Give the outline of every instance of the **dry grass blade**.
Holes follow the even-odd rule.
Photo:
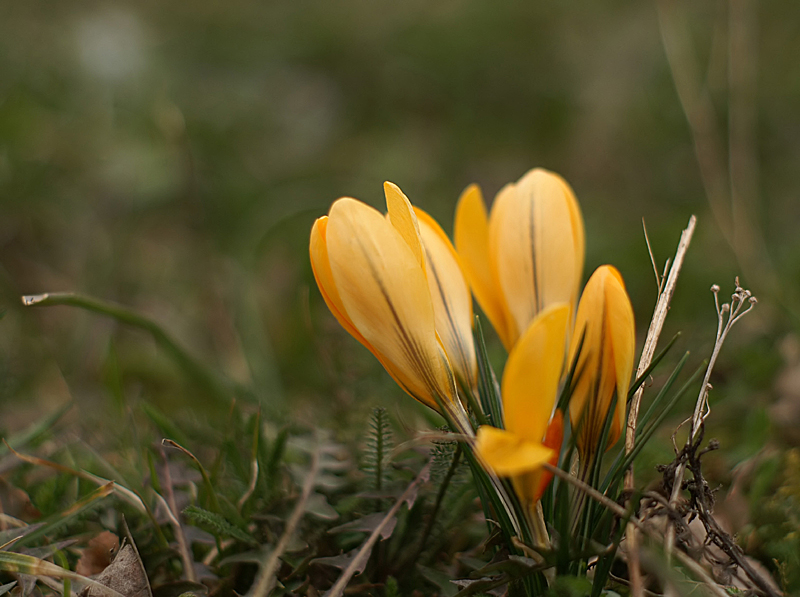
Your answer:
[[[212,503],[215,512],[220,513],[221,509],[219,503],[214,487],[208,474],[201,463],[194,454],[173,440],[164,438],[162,441],[162,445],[166,445],[177,449],[190,458],[196,465],[202,477],[203,481]]]
[[[6,547],[12,543],[20,545],[25,544],[29,544],[41,538],[50,533],[54,532],[60,527],[67,524],[76,516],[87,509],[94,506],[95,503],[113,493],[113,488],[112,483],[107,483],[82,498],[73,504],[68,508],[49,517],[45,520],[33,527],[29,527],[27,532],[15,538],[2,547]]]
[[[419,474],[406,489],[393,506],[386,514],[383,520],[374,530],[362,546],[358,553],[333,586],[325,595],[325,597],[341,597],[344,593],[347,585],[351,578],[369,556],[384,528],[397,513],[403,503],[413,495],[421,484],[428,479],[432,461],[429,461]]]
[[[72,580],[90,586],[98,592],[113,597],[125,597],[118,592],[92,579],[68,570],[50,562],[28,555],[4,551],[0,551],[0,569],[7,572],[64,579]]]
[[[115,493],[122,499],[143,513],[147,513],[147,509],[145,505],[137,494],[121,485],[115,482],[84,471],[73,469],[64,465],[34,456],[24,454],[16,451],[9,444],[3,440],[10,452],[22,461],[38,466],[47,467],[60,472],[66,473],[91,482],[101,486],[105,486],[111,484]]]
[[[161,455],[164,467],[165,486],[167,497],[166,501],[168,505],[167,509],[170,513],[170,519],[174,528],[176,538],[184,567],[184,573],[187,579],[192,582],[196,582],[196,578],[193,560],[182,527],[178,518],[178,510],[174,495],[169,463],[162,448]]]
[[[718,115],[692,45],[688,19],[679,14],[678,4],[669,0],[658,0],[656,4],[662,43],[681,107],[688,122],[702,181],[713,216],[748,279],[757,280],[760,286],[772,291],[778,287],[774,266],[767,252],[765,239],[757,218],[752,216],[757,186],[756,113],[754,93],[757,69],[754,47],[758,45],[753,37],[753,10],[746,0],[730,1],[730,51],[728,59],[729,93],[728,104],[729,128],[727,132],[720,129]]]
[[[287,547],[305,511],[306,504],[314,486],[319,468],[319,452],[315,451],[312,460],[311,468],[308,474],[300,497],[288,521],[285,529],[278,543],[264,562],[249,594],[250,597],[266,597],[275,585],[281,556]]]
[[[678,277],[696,225],[696,217],[692,215],[686,228],[682,233],[676,253],[665,284],[659,295],[644,344],[637,370],[637,378],[646,371],[652,360],[669,308],[670,303],[676,287]],[[644,383],[637,390],[631,401],[630,412],[626,430],[625,447],[626,453],[630,453],[635,443],[635,434],[639,408],[644,389]]]

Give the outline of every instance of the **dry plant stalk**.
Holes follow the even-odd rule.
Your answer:
[[[737,322],[755,306],[757,300],[750,291],[740,287],[738,276],[735,281],[736,288],[731,298],[731,302],[720,305],[718,293],[721,289],[716,285],[712,286],[711,290],[714,295],[718,324],[714,347],[706,371],[696,403],[692,417],[686,420],[680,424],[673,435],[673,440],[676,456],[679,460],[676,467],[669,503],[669,507],[674,509],[677,500],[682,487],[687,464],[686,459],[680,457],[691,449],[696,440],[706,418],[710,413],[710,408],[708,400],[708,393],[712,386],[709,382],[715,364],[725,340],[733,325]],[[689,432],[684,449],[679,451],[675,442],[675,437],[680,427],[690,422]],[[671,524],[668,528],[665,545],[668,559],[672,555],[675,539],[675,527]]]
[[[252,597],[267,597],[276,584],[278,570],[280,566],[280,559],[288,545],[305,511],[306,504],[316,481],[319,468],[319,451],[315,451],[312,458],[311,468],[306,478],[301,495],[288,521],[284,532],[276,545],[264,562],[249,594]]]
[[[696,218],[693,214],[682,234],[672,264],[665,282],[658,277],[658,272],[651,251],[650,253],[657,279],[659,294],[643,348],[637,371],[637,378],[641,376],[651,364],[676,286],[679,273],[682,267],[685,255],[691,242],[696,224]],[[629,571],[632,596],[637,597],[643,595],[642,579],[639,564],[636,530],[635,525],[629,521],[626,534],[628,543]],[[639,409],[644,389],[643,383],[635,393],[632,399],[626,428],[625,451],[628,455],[634,448]],[[632,464],[625,476],[625,490],[634,489],[634,472]],[[664,268],[669,267],[669,261]]]

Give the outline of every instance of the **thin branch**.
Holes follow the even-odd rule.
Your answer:
[[[315,451],[312,458],[311,467],[303,487],[301,495],[287,523],[283,533],[277,544],[262,564],[259,575],[256,579],[250,593],[250,597],[266,597],[274,587],[276,583],[278,570],[280,566],[280,558],[285,551],[305,511],[306,504],[314,486],[319,468],[319,452]]]
[[[419,486],[428,479],[432,461],[432,459],[409,485],[381,522],[373,531],[354,558],[343,572],[331,589],[326,593],[324,597],[342,597],[349,581],[370,555],[375,544],[386,526],[399,510],[402,504],[414,494]]]
[[[645,227],[645,238],[659,285],[660,291],[642,351],[636,377],[640,377],[650,365],[674,294],[679,274],[683,264],[684,258],[692,239],[696,224],[696,217],[692,215],[686,228],[682,233],[670,270],[665,282],[659,277]],[[643,597],[643,587],[638,558],[636,531],[633,525],[629,523],[627,530],[629,549],[629,571],[631,583],[631,592],[634,597]],[[626,428],[625,451],[628,455],[634,449],[637,422],[640,405],[645,386],[642,384],[637,390],[632,399]],[[632,490],[635,485],[633,464],[625,474],[625,490]]]

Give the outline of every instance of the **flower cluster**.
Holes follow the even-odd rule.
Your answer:
[[[633,312],[620,272],[607,264],[596,269],[580,294],[585,247],[583,219],[572,189],[559,175],[536,168],[499,191],[488,214],[479,187],[469,186],[459,200],[455,217],[454,246],[438,224],[424,211],[414,207],[398,187],[387,182],[384,186],[388,214],[384,215],[356,199],[342,198],[333,203],[329,213],[316,221],[311,232],[310,255],[315,278],[328,307],[344,328],[372,352],[405,392],[440,413],[471,442],[477,458],[492,474],[510,478],[521,502],[529,509],[537,503],[549,480],[541,465],[558,460],[567,413],[556,408],[559,395],[569,395],[568,416],[581,460],[586,463],[619,440],[624,423],[635,341]],[[501,381],[502,419],[479,427],[476,435],[465,396],[478,392],[478,370],[472,330],[472,293],[509,353]],[[599,446],[607,428],[606,446]]]

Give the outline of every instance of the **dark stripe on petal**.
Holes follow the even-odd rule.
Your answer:
[[[370,258],[371,254],[364,245],[360,238],[356,238],[359,246],[366,257],[366,261],[385,301],[392,315],[394,327],[400,339],[400,345],[408,360],[412,370],[433,395],[438,394],[439,390],[432,370],[425,366],[427,360],[417,340],[410,336],[398,314],[391,300],[380,276]]]
[[[542,310],[540,291],[539,269],[537,265],[536,241],[537,237],[536,231],[535,204],[536,206],[535,198],[531,197],[528,203],[529,207],[529,235],[531,254],[532,259],[531,264],[532,269],[533,297],[534,309],[532,315],[533,317]],[[524,333],[523,329],[520,333]]]
[[[458,355],[447,355],[450,357],[456,356],[461,365],[461,369],[471,376],[471,370],[465,348],[461,340],[457,325],[453,315],[447,293],[445,291],[437,269],[433,261],[428,258],[427,262],[429,273],[432,274],[440,297],[444,306],[446,315],[451,329],[454,330],[457,341],[457,345]],[[473,381],[469,378],[468,382]]]

